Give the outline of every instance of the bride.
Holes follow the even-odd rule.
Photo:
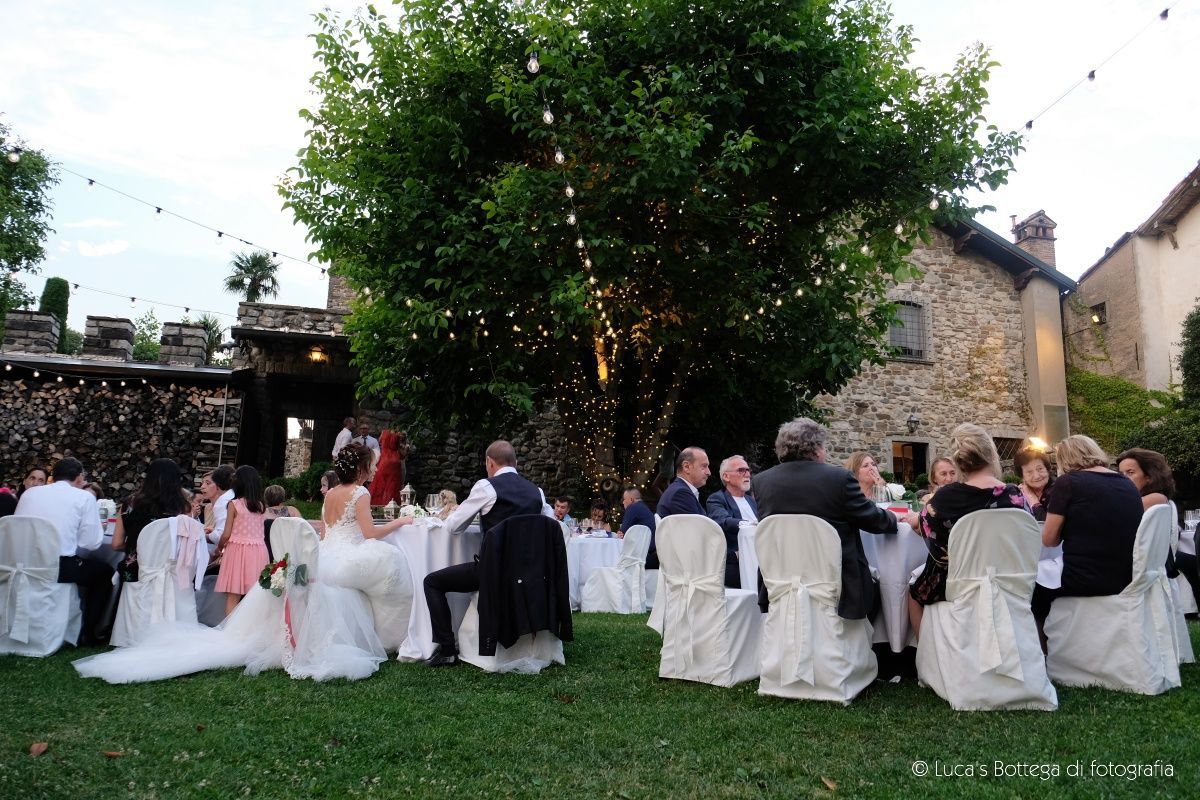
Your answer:
[[[114,684],[160,680],[210,669],[242,667],[250,674],[282,667],[293,677],[326,680],[334,678],[359,679],[369,677],[386,658],[386,649],[395,649],[406,635],[412,599],[412,576],[401,549],[365,537],[379,538],[412,520],[405,517],[377,527],[371,522],[366,490],[361,485],[369,473],[371,454],[366,448],[352,443],[341,451],[335,465],[342,484],[327,494],[322,515],[327,531],[318,549],[317,578],[296,595],[290,610],[293,624],[285,624],[285,600],[256,584],[228,618],[215,630],[196,623],[170,622],[153,627],[138,644],[74,661],[74,665],[82,677],[97,677]]]

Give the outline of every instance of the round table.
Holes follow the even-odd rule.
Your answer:
[[[400,528],[382,539],[404,551],[412,574],[414,593],[408,634],[397,654],[398,661],[420,661],[432,656],[434,649],[430,616],[423,588],[425,575],[443,568],[468,562],[480,553],[483,535],[478,525],[471,525],[463,533],[451,533],[438,518],[418,520],[412,524]],[[447,597],[451,607],[453,630],[457,629],[470,601],[471,594],[449,593]]]
[[[572,610],[578,610],[580,606],[582,588],[594,570],[601,567],[615,567],[619,561],[622,549],[622,540],[606,537],[593,537],[588,535],[569,538],[566,549],[568,564],[570,601]]]

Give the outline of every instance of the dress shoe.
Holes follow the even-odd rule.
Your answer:
[[[433,667],[451,667],[461,665],[457,652],[438,646],[433,655],[424,662],[426,666]]]

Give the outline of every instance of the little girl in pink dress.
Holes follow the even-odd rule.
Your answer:
[[[235,498],[229,504],[225,527],[217,547],[217,552],[221,560],[215,591],[226,593],[226,616],[230,614],[247,592],[253,587],[269,560],[264,538],[265,505],[260,475],[254,467],[243,465],[236,470],[232,483]]]

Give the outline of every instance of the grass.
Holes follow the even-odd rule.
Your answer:
[[[756,681],[730,689],[657,678],[658,640],[642,616],[576,615],[576,642],[566,644],[567,664],[537,676],[489,675],[468,666],[438,670],[390,661],[373,678],[357,683],[292,681],[279,671],[252,678],[235,671],[213,672],[153,684],[114,686],[77,677],[69,662],[94,650],[67,649],[45,660],[0,656],[0,798],[30,798],[427,797],[865,797],[1193,797],[1200,771],[1197,766],[1200,667],[1184,666],[1184,687],[1155,698],[1062,687],[1059,712],[958,713],[916,683],[876,684],[849,707],[758,697]],[[1079,777],[913,777],[913,762],[993,766],[995,761],[1084,766]],[[1128,779],[1091,775],[1091,762],[1170,764],[1175,775]],[[43,756],[28,754],[34,742],[49,743]],[[1191,623],[1192,642],[1200,645],[1200,630]]]

